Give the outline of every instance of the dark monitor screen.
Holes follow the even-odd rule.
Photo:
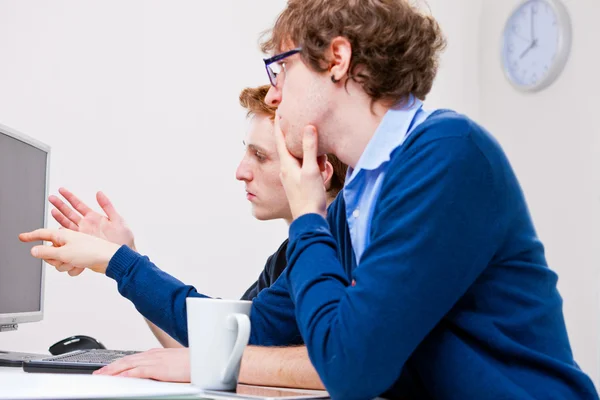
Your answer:
[[[45,216],[48,151],[15,138],[0,129],[0,317],[6,314],[40,312],[42,305],[43,263],[30,255],[31,244],[20,243],[17,234],[44,227]]]

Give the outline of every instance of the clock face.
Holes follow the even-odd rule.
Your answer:
[[[565,21],[566,11],[557,5],[554,0],[529,0],[524,2],[513,12],[506,25],[504,33],[502,55],[505,72],[509,80],[518,88],[528,90],[538,89],[547,85],[557,76],[566,61],[567,46],[565,46],[566,32],[568,21]]]

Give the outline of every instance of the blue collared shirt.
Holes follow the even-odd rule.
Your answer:
[[[422,102],[417,99],[411,99],[408,106],[399,107],[388,110],[360,158],[355,169],[349,168],[347,174],[346,183],[343,189],[343,194],[346,206],[346,215],[356,261],[358,266],[362,254],[369,243],[370,221],[388,165],[392,152],[397,148],[402,145],[411,132],[433,112],[424,110]]]

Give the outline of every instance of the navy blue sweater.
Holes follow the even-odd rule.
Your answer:
[[[370,230],[370,243],[356,268],[346,222],[342,195],[330,208],[327,221],[314,213],[300,217],[290,227],[288,266],[283,276],[270,288],[261,292],[253,302],[251,343],[261,345],[290,345],[305,341],[311,360],[328,390],[334,399],[366,399],[381,395],[388,398],[453,399],[598,399],[594,386],[573,360],[562,312],[562,301],[556,287],[557,276],[547,267],[543,247],[537,237],[520,186],[502,150],[487,132],[467,118],[448,111],[434,113],[394,152],[374,210]],[[184,285],[158,270],[150,261],[123,246],[112,259],[106,274],[117,280],[120,292],[134,303],[144,316],[186,344],[185,296],[200,296],[193,287]]]

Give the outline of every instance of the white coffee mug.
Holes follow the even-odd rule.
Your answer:
[[[186,298],[187,312],[188,336],[190,352],[191,374],[191,383],[201,389],[224,390],[232,390],[236,388],[241,360],[244,350],[248,343],[250,335],[250,319],[251,301],[198,298]]]

